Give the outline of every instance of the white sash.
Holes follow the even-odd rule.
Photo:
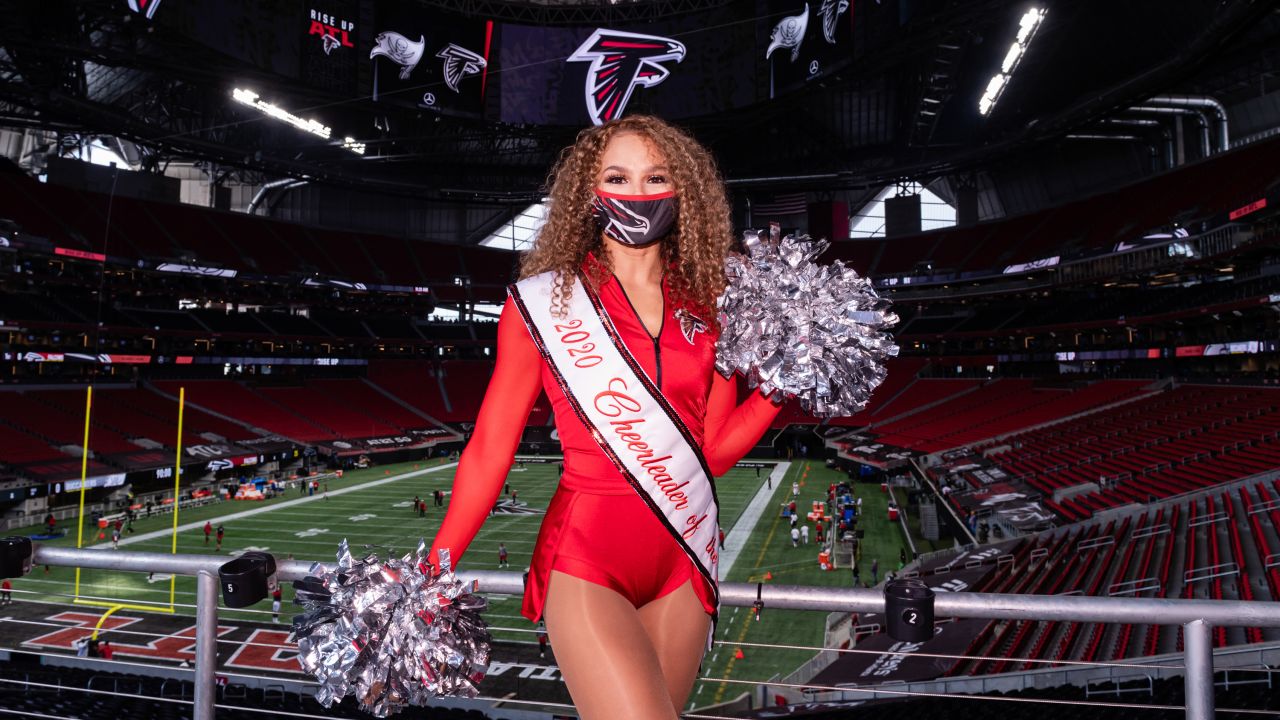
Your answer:
[[[718,608],[718,506],[713,479],[700,449],[684,423],[630,354],[600,301],[580,274],[564,318],[551,315],[553,271],[524,279],[508,288],[537,346],[575,412],[617,469],[661,520],[715,591]]]

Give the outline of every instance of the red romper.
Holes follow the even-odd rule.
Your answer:
[[[564,454],[564,473],[542,523],[528,577],[521,614],[535,622],[541,619],[552,568],[617,591],[638,608],[676,589],[689,579],[708,614],[715,613],[714,593],[671,534],[607,458],[569,404],[538,351],[512,301],[508,300],[499,319],[497,364],[478,417],[475,432],[461,458],[449,510],[431,549],[448,548],[456,565],[495,502],[511,464],[518,441],[538,392],[544,389],[550,400]],[[753,393],[741,406],[737,406],[737,383],[714,372],[715,335],[708,324],[682,323],[664,282],[664,321],[657,339],[649,334],[619,283],[612,277],[599,288],[600,299],[631,354],[680,416],[702,448],[714,476],[725,473],[756,443],[779,409],[759,393]],[[575,283],[574,293],[584,291]]]

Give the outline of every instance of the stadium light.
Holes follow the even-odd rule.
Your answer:
[[[1047,9],[1031,8],[1025,12],[1020,21],[1015,41],[1011,45],[1002,62],[1000,71],[992,77],[978,103],[979,113],[984,116],[988,116],[1008,84],[1015,70],[1026,53],[1030,43],[1047,14]]]
[[[261,99],[256,92],[240,88],[233,88],[232,93],[233,100],[257,110],[268,116],[286,123],[296,128],[326,140],[331,138],[332,129],[316,120],[301,118],[280,107]],[[341,144],[343,148],[360,155],[365,153],[365,145],[350,137],[345,137]]]
[[[356,141],[353,137],[348,136],[343,138],[342,146],[343,148],[360,155],[364,155],[366,147],[365,143]]]

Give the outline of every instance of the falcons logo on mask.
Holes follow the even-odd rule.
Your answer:
[[[466,76],[477,74],[487,66],[487,62],[484,57],[458,45],[451,43],[438,52],[436,56],[444,60],[443,72],[446,85],[455,92],[459,92],[459,84]]]
[[[598,29],[566,60],[570,62],[590,62],[585,83],[585,97],[588,113],[593,123],[599,125],[622,116],[635,87],[651,88],[663,82],[670,75],[670,70],[662,64],[668,61],[682,62],[687,49],[681,42],[662,37],[614,30]]]
[[[801,44],[806,33],[809,16],[809,4],[805,3],[803,12],[798,15],[785,17],[774,26],[771,35],[771,41],[766,50],[766,60],[776,49],[791,49],[791,61],[795,62],[798,58]]]
[[[849,0],[823,0],[818,13],[822,16],[823,34],[827,42],[832,44],[836,44],[836,31],[839,18],[849,7]]]
[[[686,339],[691,345],[694,344],[694,340],[696,333],[708,331],[708,326],[706,322],[690,313],[686,309],[682,308],[675,312],[675,317],[679,322],[682,333]]]
[[[380,55],[385,57],[401,66],[399,78],[403,80],[408,78],[410,74],[423,57],[425,48],[425,37],[421,35],[419,40],[415,42],[397,32],[387,31],[378,34],[375,39],[374,46],[369,55],[371,60]]]

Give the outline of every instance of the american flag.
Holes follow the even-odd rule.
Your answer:
[[[752,198],[751,213],[753,220],[776,217],[803,214],[808,210],[805,193],[790,193],[758,198]]]

